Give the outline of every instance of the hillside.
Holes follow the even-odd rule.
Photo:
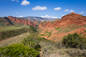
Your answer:
[[[19,54],[23,54],[21,56],[27,57],[31,56],[30,55],[34,57],[85,57],[86,55],[86,35],[85,37],[86,33],[86,17],[75,13],[71,13],[69,14],[64,16],[60,19],[55,20],[51,21],[51,20],[46,21],[42,21],[42,19],[40,22],[35,19],[21,18],[9,16],[5,18],[7,19],[1,19],[1,23],[3,20],[3,25],[6,22],[11,25],[13,26],[1,26],[0,29],[0,55],[1,53],[0,57],[2,56],[9,57],[14,57],[12,56],[16,57],[21,55]],[[27,26],[30,25],[32,26]],[[27,49],[29,48],[30,50]],[[38,24],[39,26],[37,26]],[[37,28],[39,27],[39,29]],[[13,55],[15,54],[15,56]],[[67,37],[64,37],[65,36]]]
[[[50,22],[52,21],[45,22],[41,22],[39,25],[40,34],[41,36],[50,40],[58,41],[62,39],[64,36],[70,34],[75,33],[82,34],[80,33],[85,34],[86,34],[85,30],[86,32],[86,17],[79,14],[77,14],[73,12],[64,16],[59,20],[54,21]]]
[[[14,24],[10,21],[12,20],[10,20],[6,17],[0,17],[0,26],[12,25]]]
[[[60,22],[59,26],[65,26],[69,24],[69,25],[72,24],[81,25],[85,25],[86,23],[86,17],[79,14],[77,14],[73,12],[67,15],[63,16]]]
[[[38,25],[40,22],[40,21],[44,21],[53,20],[55,19],[51,19],[39,17],[27,16],[29,17],[17,17],[10,16],[6,17],[0,17],[0,26],[9,25],[27,25],[34,26],[34,27]]]

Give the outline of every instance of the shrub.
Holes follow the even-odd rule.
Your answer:
[[[76,33],[72,34],[70,34],[64,37],[63,41],[62,42],[65,47],[70,48],[75,48],[86,49],[86,38],[82,38],[81,36]]]
[[[30,34],[30,36],[29,36],[22,41],[23,44],[30,47],[31,48],[35,48],[36,50],[40,50],[41,46],[40,48],[39,42],[41,41],[38,40],[38,36],[33,33],[34,34]]]
[[[0,49],[0,57],[37,57],[39,54],[39,52],[32,48],[25,46],[22,44],[14,44],[9,46],[1,48]]]
[[[37,32],[37,28],[32,26],[30,26],[31,31],[29,32]]]

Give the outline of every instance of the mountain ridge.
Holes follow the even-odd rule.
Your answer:
[[[64,16],[59,20],[53,21],[42,22],[39,24],[39,28],[41,32],[40,33],[41,37],[43,37],[49,40],[57,41],[62,40],[63,37],[69,34],[77,33],[80,34],[85,34],[86,36],[86,31],[85,33],[86,29],[86,17],[79,14],[74,13],[70,13]],[[50,36],[49,34],[50,32]]]

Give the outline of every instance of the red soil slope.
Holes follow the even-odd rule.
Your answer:
[[[86,24],[86,17],[82,16],[79,14],[74,13],[70,13],[70,14],[63,16],[59,25],[61,26],[65,26],[69,24],[69,25],[74,24],[78,25],[82,25]]]
[[[39,25],[39,29],[42,31],[39,33],[43,35],[41,36],[50,40],[59,41],[60,40],[66,35],[74,33],[78,33],[81,34],[79,33],[86,34],[85,30],[86,32],[86,25],[85,27],[86,23],[86,17],[84,16],[79,15],[81,14],[71,13],[69,14],[64,16],[59,20],[57,20],[53,22],[47,21],[49,22],[41,22]],[[47,33],[45,32],[51,32],[51,35],[50,36],[45,34]]]

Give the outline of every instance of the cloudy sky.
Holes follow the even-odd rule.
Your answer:
[[[41,17],[39,16],[43,17],[54,18],[60,17],[71,12],[74,12],[85,15],[86,17],[86,0],[0,0],[0,17],[7,16],[21,16],[19,17],[25,16],[23,17],[30,16],[38,16]]]

